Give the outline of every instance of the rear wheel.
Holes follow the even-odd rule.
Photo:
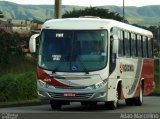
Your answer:
[[[129,106],[133,106],[134,104],[134,98],[128,98],[130,99],[125,99],[126,105]]]
[[[50,103],[52,110],[57,109],[55,110],[60,109],[61,109],[62,104],[60,103],[62,102],[58,101],[50,100]]]
[[[130,106],[134,105],[139,106],[141,106],[143,102],[143,85],[141,85],[140,88],[139,97],[131,98],[125,100],[126,104],[126,105]]]
[[[135,100],[135,105],[137,106],[141,106],[143,102],[143,85],[141,85],[140,88],[139,97],[136,97]]]

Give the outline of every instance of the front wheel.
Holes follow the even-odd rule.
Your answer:
[[[62,102],[51,100],[50,99],[50,103],[52,110],[57,109],[55,110],[61,109],[62,104],[60,103]]]
[[[82,102],[81,103],[82,106],[87,106],[88,104],[88,102],[84,101]]]
[[[93,101],[93,102],[86,101],[82,101],[81,104],[83,106],[96,106],[97,104],[98,103]]]
[[[116,99],[113,101],[106,102],[105,104],[109,110],[115,110],[117,108],[118,104],[119,94],[117,89],[116,94]]]
[[[110,102],[106,102],[105,104],[109,110],[115,110],[117,107],[117,102],[113,101],[108,101]]]

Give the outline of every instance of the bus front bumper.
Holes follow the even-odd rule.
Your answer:
[[[39,99],[46,100],[58,100],[74,102],[85,101],[92,101],[103,102],[107,101],[107,83],[103,84],[104,85],[99,85],[99,87],[87,86],[89,87],[81,88],[61,88],[57,87],[59,88],[46,84],[48,85],[44,84],[44,86],[41,82],[37,81],[38,95],[41,98]]]

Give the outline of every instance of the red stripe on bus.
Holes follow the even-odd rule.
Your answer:
[[[147,95],[151,93],[152,92],[153,92],[155,86],[154,79],[154,60],[152,59],[144,59],[143,61],[141,73],[138,83],[138,85],[136,89],[136,91],[134,95],[134,97],[138,97],[139,95],[141,83],[141,79],[143,79],[143,95]]]

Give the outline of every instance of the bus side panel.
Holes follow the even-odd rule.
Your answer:
[[[150,59],[144,59],[143,67],[142,70],[141,77],[145,78],[144,79],[144,89],[143,92],[144,90],[144,95],[148,95],[149,94],[153,91],[154,87],[154,60]]]
[[[122,80],[122,89],[123,91],[122,90],[125,99],[130,98],[132,98],[133,97],[135,93],[139,82],[140,72],[142,64],[142,60],[141,59],[133,58],[126,58],[122,57],[124,58],[118,58],[120,59],[119,68],[120,71],[118,72],[120,72],[119,75]],[[121,98],[123,99],[123,95]]]
[[[108,82],[108,101],[115,99],[115,95],[117,86],[119,81],[121,81],[121,88],[119,94],[120,92],[120,97],[118,98],[122,99],[131,98],[134,96],[136,89],[136,88],[138,85],[139,80],[140,72],[139,70],[137,72],[137,69],[142,69],[141,68],[141,60],[139,63],[138,59],[135,59],[131,58],[133,59],[129,58],[121,57],[117,59],[116,66],[115,70],[110,74]],[[133,71],[132,69],[131,67],[133,67]]]
[[[107,92],[108,90],[108,94],[107,99],[108,97],[107,101],[112,101],[116,99],[116,93],[118,81],[120,79],[117,79],[117,76],[119,76],[119,71],[120,73],[119,68],[119,60],[116,60],[116,66],[114,70],[113,71],[112,73],[111,71],[108,79],[108,87]],[[123,92],[122,89],[121,92]]]
[[[144,59],[143,62],[141,73],[140,79],[144,79],[143,91],[143,95],[147,95],[151,93],[154,89],[155,85],[154,80],[154,60],[150,59]],[[138,86],[136,90],[136,92],[134,96],[135,97],[139,96],[140,82],[142,80],[139,80]]]

